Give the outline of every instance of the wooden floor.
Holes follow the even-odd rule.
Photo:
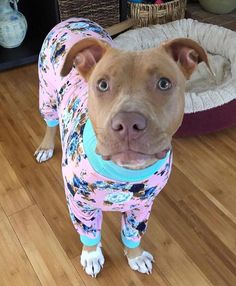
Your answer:
[[[84,275],[79,263],[81,247],[78,237],[70,221],[65,201],[60,166],[60,147],[58,139],[55,157],[47,163],[38,166],[32,155],[43,135],[44,125],[37,110],[38,102],[37,87],[38,83],[36,66],[32,65],[0,74],[0,193],[0,286],[43,285],[107,285],[111,282],[115,285],[205,286],[232,286],[236,284],[236,127],[210,136],[174,140],[174,167],[168,186],[159,196],[154,206],[147,234],[144,239],[144,246],[154,254],[156,258],[153,275],[147,276],[134,273],[127,266],[119,238],[120,218],[118,214],[109,213],[105,215],[103,241],[106,260],[105,269],[96,281]]]
[[[222,132],[198,138],[178,139],[174,141],[174,166],[170,181],[155,203],[151,217],[148,231],[143,240],[143,246],[154,254],[156,261],[152,275],[141,275],[130,270],[126,262],[119,237],[120,225],[120,214],[106,213],[103,228],[103,243],[106,262],[102,273],[96,280],[85,275],[79,263],[81,248],[79,238],[70,221],[65,201],[63,185],[60,168],[61,152],[58,138],[55,157],[47,163],[38,166],[32,155],[39,143],[44,131],[44,124],[38,113],[38,82],[36,64],[6,72],[0,74],[0,286],[28,286],[32,285],[65,286],[73,285],[82,286],[135,286],[144,285],[157,286],[236,286],[236,127]]]

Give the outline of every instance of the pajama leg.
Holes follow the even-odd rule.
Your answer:
[[[143,205],[129,211],[123,213],[122,216],[122,228],[121,235],[122,241],[125,246],[129,248],[135,248],[139,246],[140,244],[142,235],[144,234],[147,228],[147,225],[151,210],[153,202],[151,199],[150,201]]]
[[[75,228],[80,235],[80,239],[83,244],[87,246],[94,246],[98,244],[101,240],[101,235],[102,215],[102,211],[99,209],[95,209],[87,205],[83,204],[79,202],[75,202],[73,198],[67,198],[68,206],[70,214],[70,216]]]
[[[47,126],[52,127],[57,126],[59,122],[58,119],[57,108],[56,95],[54,94],[55,92],[51,87],[51,90],[48,86],[46,87],[45,88],[45,83],[43,84],[41,83],[42,79],[40,82],[39,97],[39,105],[40,113],[47,125]]]
[[[42,116],[46,122],[49,127],[53,127],[58,125],[57,102],[57,91],[55,87],[55,83],[56,81],[54,71],[50,59],[51,48],[50,41],[46,39],[42,47],[39,57],[38,69],[39,81],[39,106],[40,112]]]

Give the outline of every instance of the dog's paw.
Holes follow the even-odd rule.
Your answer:
[[[37,162],[40,163],[41,163],[50,159],[53,155],[54,149],[43,149],[39,148],[39,150],[38,148],[34,154],[35,157]]]
[[[135,258],[129,258],[126,254],[128,261],[128,263],[132,270],[138,271],[141,273],[147,274],[151,274],[152,272],[152,263],[154,262],[154,258],[153,257],[149,252],[143,251],[143,253],[139,256]]]
[[[99,245],[96,250],[97,251],[90,251],[92,252],[84,251],[83,249],[81,256],[81,264],[86,273],[91,276],[96,278],[97,274],[100,272],[103,267],[105,260],[101,250],[101,248]]]

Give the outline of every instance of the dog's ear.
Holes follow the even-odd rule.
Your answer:
[[[60,74],[63,77],[69,74],[74,64],[78,70],[81,76],[83,76],[87,81],[88,79],[90,74],[97,63],[102,57],[105,53],[109,47],[109,45],[103,41],[94,39],[95,38],[87,38],[80,41],[73,46],[71,48],[67,54]]]
[[[201,61],[205,62],[208,68],[213,75],[213,73],[209,64],[207,55],[204,49],[196,42],[190,39],[186,38],[176,38],[178,39],[171,40],[166,42],[162,45],[168,54],[170,54],[177,64],[182,71],[186,78],[189,79],[191,75],[197,66]]]

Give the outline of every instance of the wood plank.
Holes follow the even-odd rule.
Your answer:
[[[29,137],[26,131],[22,128],[22,124],[16,120],[8,114],[4,119],[0,121],[1,135],[4,134],[4,139],[0,140],[2,141],[1,145],[4,153],[9,162],[11,162],[12,167],[17,166],[18,169],[23,169],[27,166],[34,166],[35,161],[32,155],[34,149],[30,142]],[[8,110],[5,110],[6,115]]]
[[[0,203],[2,206],[6,214],[9,215],[13,213],[23,209],[33,204],[33,200],[31,198],[22,186],[17,177],[14,171],[7,160],[6,159],[3,153],[1,143],[0,145],[0,162],[1,160],[0,169],[1,178],[0,183]]]
[[[174,146],[175,144],[174,162],[175,166],[182,172],[199,188],[209,192],[214,197],[218,200],[236,217],[236,207],[235,209],[236,201],[235,193],[234,189],[236,184],[236,179],[235,172],[234,168],[230,168],[226,161],[221,157],[219,149],[217,153],[211,152],[207,146],[195,138],[190,138],[186,139],[181,139],[175,140]],[[235,151],[231,156],[232,158],[236,157]],[[236,148],[236,142],[235,145]]]
[[[32,206],[11,216],[10,221],[34,269],[37,274],[42,285],[59,286],[66,285],[64,286],[74,285],[79,286],[84,286],[84,284],[63,250],[61,246],[50,227],[37,206]]]
[[[157,255],[157,266],[169,282],[171,285],[182,286],[187,286],[191,285],[193,286],[204,285],[208,286],[213,285],[208,279],[201,271],[196,265],[193,261],[183,250],[177,243],[174,238],[171,237],[166,230],[164,224],[163,226],[156,220],[151,220],[150,223],[152,227],[148,237],[155,237],[155,243],[158,247],[157,248],[158,257]],[[154,244],[152,240],[146,241],[146,245],[150,247],[151,243]]]
[[[28,113],[24,113],[28,111],[32,114],[38,114],[37,110],[38,102],[38,78],[36,65],[21,68],[20,74],[18,69],[1,73],[0,78],[0,99],[1,97],[0,106],[0,127],[1,131],[0,136],[0,140],[4,153],[6,157],[13,167],[16,165],[18,169],[22,169],[26,166],[32,166],[35,162],[32,155],[35,148],[31,143],[31,136],[24,127],[22,123],[24,119],[31,121],[31,117]],[[11,79],[9,82],[9,73]],[[30,81],[25,79],[30,78]]]
[[[1,206],[0,207],[0,221],[4,219],[6,215],[5,214]]]
[[[213,235],[207,228],[202,221],[201,222],[184,201],[177,203],[170,198],[168,192],[173,192],[176,190],[167,188],[167,191],[161,194],[159,200],[158,209],[153,212],[154,219],[160,222],[161,224],[166,230],[175,240],[178,244],[198,267],[214,286],[223,286],[234,285],[236,282],[236,278],[232,262],[235,264],[236,260],[232,261],[233,255],[225,246],[224,244],[220,243],[219,239]],[[155,237],[158,237],[158,233],[156,233]],[[152,228],[148,230],[152,232]],[[207,231],[206,235],[203,234]],[[150,236],[154,237],[154,235]]]
[[[46,163],[41,165],[36,164],[35,172],[32,172],[31,168],[25,168],[22,178],[24,182],[26,189],[31,192],[32,196],[39,207],[41,211],[47,220],[50,226],[56,235],[67,255],[71,258],[75,257],[79,255],[81,251],[81,245],[79,237],[69,217],[69,212],[67,207],[64,189],[62,185],[62,177],[61,173],[57,174],[54,174],[50,167],[50,164]]]
[[[223,215],[230,220],[230,222],[236,225],[236,217],[222,204],[220,200],[218,200],[209,192],[205,189],[198,186],[195,186],[192,181],[181,172],[177,167],[173,166],[172,169],[172,173],[169,181],[168,182],[168,189],[173,189],[176,191],[169,192],[169,195],[174,201],[179,202],[186,199],[187,198],[192,195],[194,196],[196,193],[196,191],[199,195],[203,194],[210,202],[212,204],[216,207],[216,210],[220,212],[221,216],[223,216]]]
[[[33,269],[24,251],[7,218],[3,213],[3,211],[0,207],[0,254],[1,252],[0,259],[0,285],[3,286],[15,285],[20,286],[30,285],[35,286],[41,285],[38,279],[36,274]]]
[[[15,173],[12,169],[9,163],[6,159],[4,153],[2,149],[2,145],[0,143],[0,162],[1,160],[0,169],[1,178],[0,183],[0,195],[2,195],[6,193],[8,191],[21,188],[22,187],[20,183],[17,178],[16,174]]]
[[[5,211],[7,216],[12,215],[12,214],[24,209],[28,207],[29,206],[34,204],[28,195],[24,188],[18,188],[20,189],[16,189],[9,192],[9,191],[0,198],[0,201],[2,206]]]
[[[213,204],[211,202],[208,198],[204,196],[200,193],[188,197],[185,201],[192,213],[194,213],[198,220],[202,222],[207,230],[206,236],[211,237],[209,236],[215,237],[215,243],[218,239],[224,245],[225,253],[230,253],[234,254],[232,256],[234,261],[235,269],[236,273],[236,228],[234,223],[228,218]],[[212,232],[211,236],[209,232]]]

